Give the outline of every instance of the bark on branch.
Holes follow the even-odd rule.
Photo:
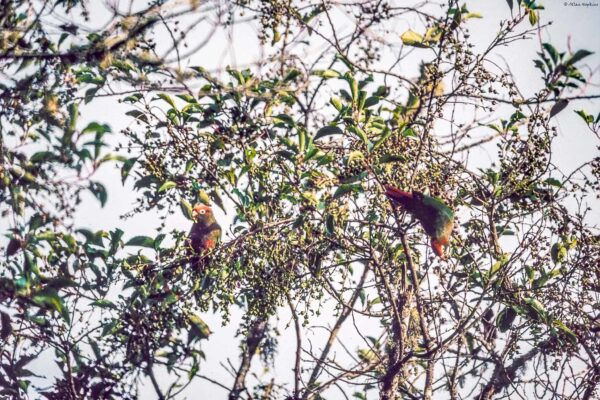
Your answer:
[[[243,348],[241,364],[237,372],[233,387],[229,395],[229,400],[236,400],[240,398],[241,392],[245,390],[245,380],[251,366],[252,359],[256,353],[256,351],[265,336],[268,320],[269,319],[259,318],[252,323],[249,329]]]

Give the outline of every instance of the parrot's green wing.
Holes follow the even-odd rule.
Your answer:
[[[441,200],[434,197],[423,195],[423,207],[428,210],[427,214],[429,214],[428,223],[423,225],[427,232],[432,238],[439,238],[448,237],[452,230],[454,217],[452,209]]]

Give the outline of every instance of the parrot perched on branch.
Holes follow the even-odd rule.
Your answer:
[[[221,227],[217,222],[212,211],[211,207],[203,204],[196,204],[193,208],[192,213],[192,217],[195,222],[192,226],[187,239],[187,243],[190,253],[201,254],[213,249],[221,239]],[[195,264],[192,259],[192,264]]]
[[[406,192],[389,185],[385,185],[386,195],[393,203],[400,204],[403,208],[414,216],[420,222],[428,236],[431,236],[431,245],[435,254],[444,260],[445,258],[443,246],[447,246],[454,224],[454,215],[452,209],[439,199],[434,197],[428,196],[416,191],[410,192]]]

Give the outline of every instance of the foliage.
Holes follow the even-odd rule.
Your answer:
[[[512,395],[544,391],[541,397],[592,396],[598,381],[598,291],[600,236],[588,215],[591,192],[600,192],[600,159],[585,161],[571,174],[552,161],[558,132],[555,121],[560,112],[581,99],[572,91],[587,88],[584,64],[593,53],[581,49],[569,54],[544,41],[533,64],[540,72],[539,91],[524,97],[511,74],[496,65],[493,52],[522,38],[537,35],[542,7],[534,1],[507,1],[512,13],[486,48],[477,54],[467,29],[472,20],[485,17],[485,9],[473,11],[453,0],[434,12],[424,4],[408,8],[372,1],[355,3],[282,1],[188,2],[152,1],[135,11],[114,10],[109,23],[91,32],[90,3],[58,1],[5,2],[1,12],[0,71],[7,79],[0,86],[0,209],[7,256],[0,263],[0,394],[18,399],[37,394],[50,399],[137,398],[140,378],[149,380],[160,399],[176,398],[210,368],[201,348],[213,332],[202,317],[212,311],[226,324],[241,309],[240,338],[241,362],[229,398],[326,398],[336,386],[358,399],[377,394],[382,399]],[[249,15],[269,56],[263,60],[267,68],[227,68],[217,71],[186,62],[205,45],[189,19],[216,20],[215,31],[242,24]],[[99,170],[117,164],[125,190],[134,190],[138,199],[131,214],[159,215],[163,225],[154,233],[138,236],[110,226],[95,232],[80,226],[75,214],[89,193],[103,206],[116,189],[96,177]],[[447,262],[435,258],[427,246],[428,240],[409,214],[392,208],[382,193],[386,183],[437,196],[459,211]],[[202,269],[188,267],[184,228],[166,232],[167,218],[178,211],[190,220],[195,202],[209,203],[235,216],[225,242],[203,257]],[[245,379],[256,352],[269,369],[278,347],[275,317],[284,307],[290,311],[297,341],[293,384],[274,377],[252,387]],[[119,99],[115,110],[131,122],[123,130],[113,131],[110,119],[80,123],[80,109],[107,97]],[[49,353],[60,370],[52,385],[36,385],[29,364]],[[421,62],[413,77],[397,67],[380,68],[387,47],[403,51],[393,59]],[[382,43],[386,24],[410,16],[417,25]],[[314,346],[304,338],[325,316],[329,320],[324,346]],[[356,318],[368,323],[354,325],[361,339],[344,349],[339,330]],[[340,12],[353,16],[353,31],[335,34]],[[575,111],[597,137],[599,119],[581,108]],[[467,159],[492,144],[498,153],[492,162]],[[350,352],[347,359],[334,357],[336,348]]]

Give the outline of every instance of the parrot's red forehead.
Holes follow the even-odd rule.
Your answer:
[[[208,206],[203,204],[196,204],[193,208],[193,214],[194,216],[202,214],[210,214],[212,211],[211,207]]]

